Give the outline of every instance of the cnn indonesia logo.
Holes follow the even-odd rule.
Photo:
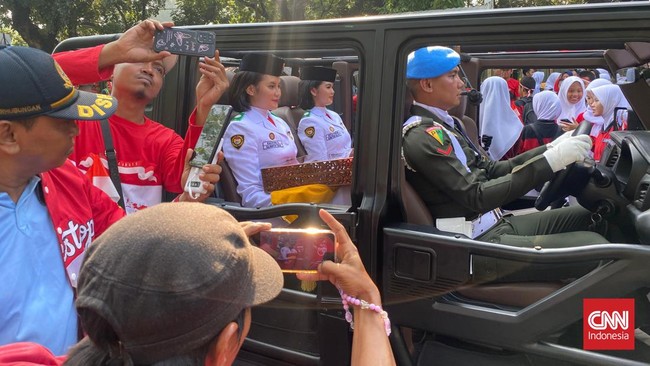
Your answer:
[[[634,350],[634,299],[584,299],[583,302],[583,348],[587,350]]]

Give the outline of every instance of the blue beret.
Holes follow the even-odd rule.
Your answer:
[[[407,64],[407,79],[424,79],[437,77],[454,69],[460,62],[460,55],[450,48],[439,46],[432,46],[419,49],[409,54]]]

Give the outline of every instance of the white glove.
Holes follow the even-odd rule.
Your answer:
[[[574,131],[572,130],[573,131],[568,131],[564,133],[558,137],[554,140],[545,145],[547,146],[547,149],[550,149],[557,146],[560,143],[571,137]]]
[[[555,145],[552,149],[548,150],[543,153],[553,171],[556,172],[575,162],[582,161],[589,156],[592,143],[590,136],[586,135],[581,135],[568,138]]]

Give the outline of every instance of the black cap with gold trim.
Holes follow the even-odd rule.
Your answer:
[[[324,67],[313,67],[307,66],[300,69],[300,76],[301,80],[309,80],[330,82],[334,83],[336,78],[337,72],[335,69]]]
[[[254,72],[276,76],[280,76],[282,73],[285,60],[272,54],[260,53],[248,53],[241,59],[239,71],[247,71]]]
[[[117,107],[117,101],[111,96],[80,91],[75,88],[60,67],[49,54],[34,48],[10,46],[0,48],[0,119],[11,120],[30,118],[42,115],[47,115],[57,118],[80,120],[95,120],[107,118],[114,113]]]

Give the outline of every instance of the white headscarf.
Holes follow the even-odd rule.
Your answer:
[[[611,81],[611,77],[608,71],[604,69],[600,68],[595,69],[599,72],[599,78],[604,79]]]
[[[591,91],[603,106],[603,112],[602,117],[605,122],[603,129],[608,128],[614,121],[614,116],[616,108],[629,108],[630,106],[618,85],[611,84],[613,85],[606,85],[594,88]]]
[[[495,76],[487,78],[481,85],[481,92],[483,96],[483,100],[480,106],[479,124],[481,136],[492,136],[492,141],[487,151],[492,160],[500,160],[510,149],[519,138],[523,125],[515,113],[510,106],[510,100],[507,82],[503,78]]]
[[[558,96],[552,91],[545,90],[537,94],[533,97],[533,110],[536,115],[538,120],[556,121],[560,115],[562,110]]]
[[[562,81],[558,94],[562,108],[562,112],[559,119],[567,119],[571,121],[576,118],[578,115],[586,110],[585,93],[585,89],[583,80],[576,76],[571,76]],[[567,96],[569,88],[576,82],[578,82],[583,91],[583,95],[581,99],[577,103],[573,104],[570,103]]]
[[[587,109],[583,115],[583,118],[593,124],[590,134],[592,136],[597,136],[602,129],[602,127],[605,121],[601,116],[594,116],[593,111],[588,104]],[[612,85],[611,81],[606,79],[602,79],[598,78],[593,81],[586,87],[585,94],[589,91],[595,88],[605,85]]]
[[[548,90],[553,90],[555,82],[560,75],[560,73],[558,72],[554,72],[550,74],[546,81],[545,88],[543,89]]]
[[[536,94],[540,92],[541,90],[541,84],[544,78],[544,72],[542,71],[535,71],[532,76],[536,83],[535,88],[533,94]]]

